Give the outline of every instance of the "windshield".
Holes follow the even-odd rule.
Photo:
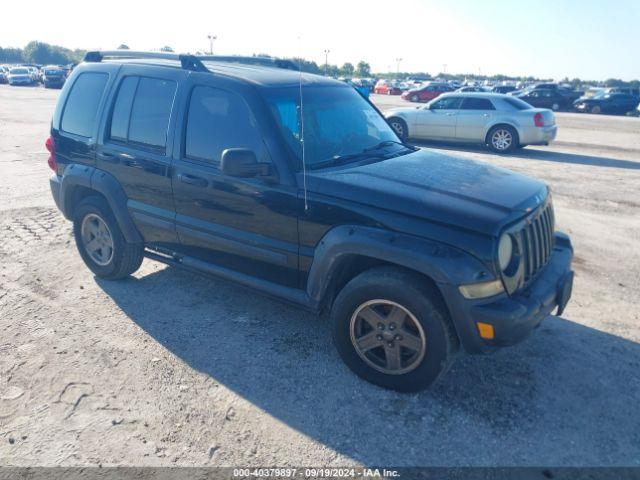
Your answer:
[[[11,74],[28,74],[29,72],[27,69],[23,68],[15,68],[10,71]]]
[[[302,160],[301,132],[304,127],[305,163],[308,168],[316,168],[338,164],[342,160],[377,149],[384,141],[390,143],[384,145],[384,149],[392,149],[396,152],[407,149],[400,144],[399,139],[381,115],[353,88],[337,86],[322,86],[302,87],[303,123],[300,117],[300,87],[292,87],[270,90],[265,93],[266,99],[276,119],[284,138],[298,159]]]

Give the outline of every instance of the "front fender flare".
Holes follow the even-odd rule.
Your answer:
[[[400,266],[422,273],[437,283],[458,285],[493,278],[493,273],[477,258],[457,248],[438,242],[405,234],[368,227],[343,225],[332,229],[324,235],[316,247],[307,282],[307,294],[314,303],[321,304],[342,262],[352,255],[364,256]]]

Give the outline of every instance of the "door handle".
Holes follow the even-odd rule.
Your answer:
[[[484,115],[483,113],[483,117],[487,118],[491,115],[485,113]]]
[[[453,112],[447,112],[446,115],[449,116],[455,116],[455,113]]]
[[[187,174],[182,174],[182,173],[177,175],[177,177],[181,182],[192,185],[200,187],[206,187],[208,184],[207,180],[203,178]]]

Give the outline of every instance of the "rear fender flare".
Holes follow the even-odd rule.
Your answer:
[[[60,197],[60,208],[67,219],[72,219],[74,207],[69,201],[74,187],[81,186],[95,191],[103,195],[110,207],[127,243],[143,243],[143,239],[136,227],[127,209],[127,197],[122,187],[114,176],[104,171],[89,166],[78,164],[72,164],[67,166],[61,180]]]

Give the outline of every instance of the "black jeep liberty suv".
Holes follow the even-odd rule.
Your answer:
[[[144,257],[229,280],[318,313],[330,312],[336,346],[345,363],[359,376],[382,387],[412,392],[430,385],[448,369],[460,346],[472,354],[520,342],[554,309],[560,315],[570,298],[573,279],[570,238],[554,230],[554,211],[548,186],[528,177],[484,164],[418,149],[402,143],[377,109],[349,85],[320,76],[302,74],[285,61],[259,58],[212,57],[122,51],[89,53],[65,84],[54,113],[49,140],[52,194],[61,212],[71,221],[80,256],[97,277],[116,280],[136,272]]]

